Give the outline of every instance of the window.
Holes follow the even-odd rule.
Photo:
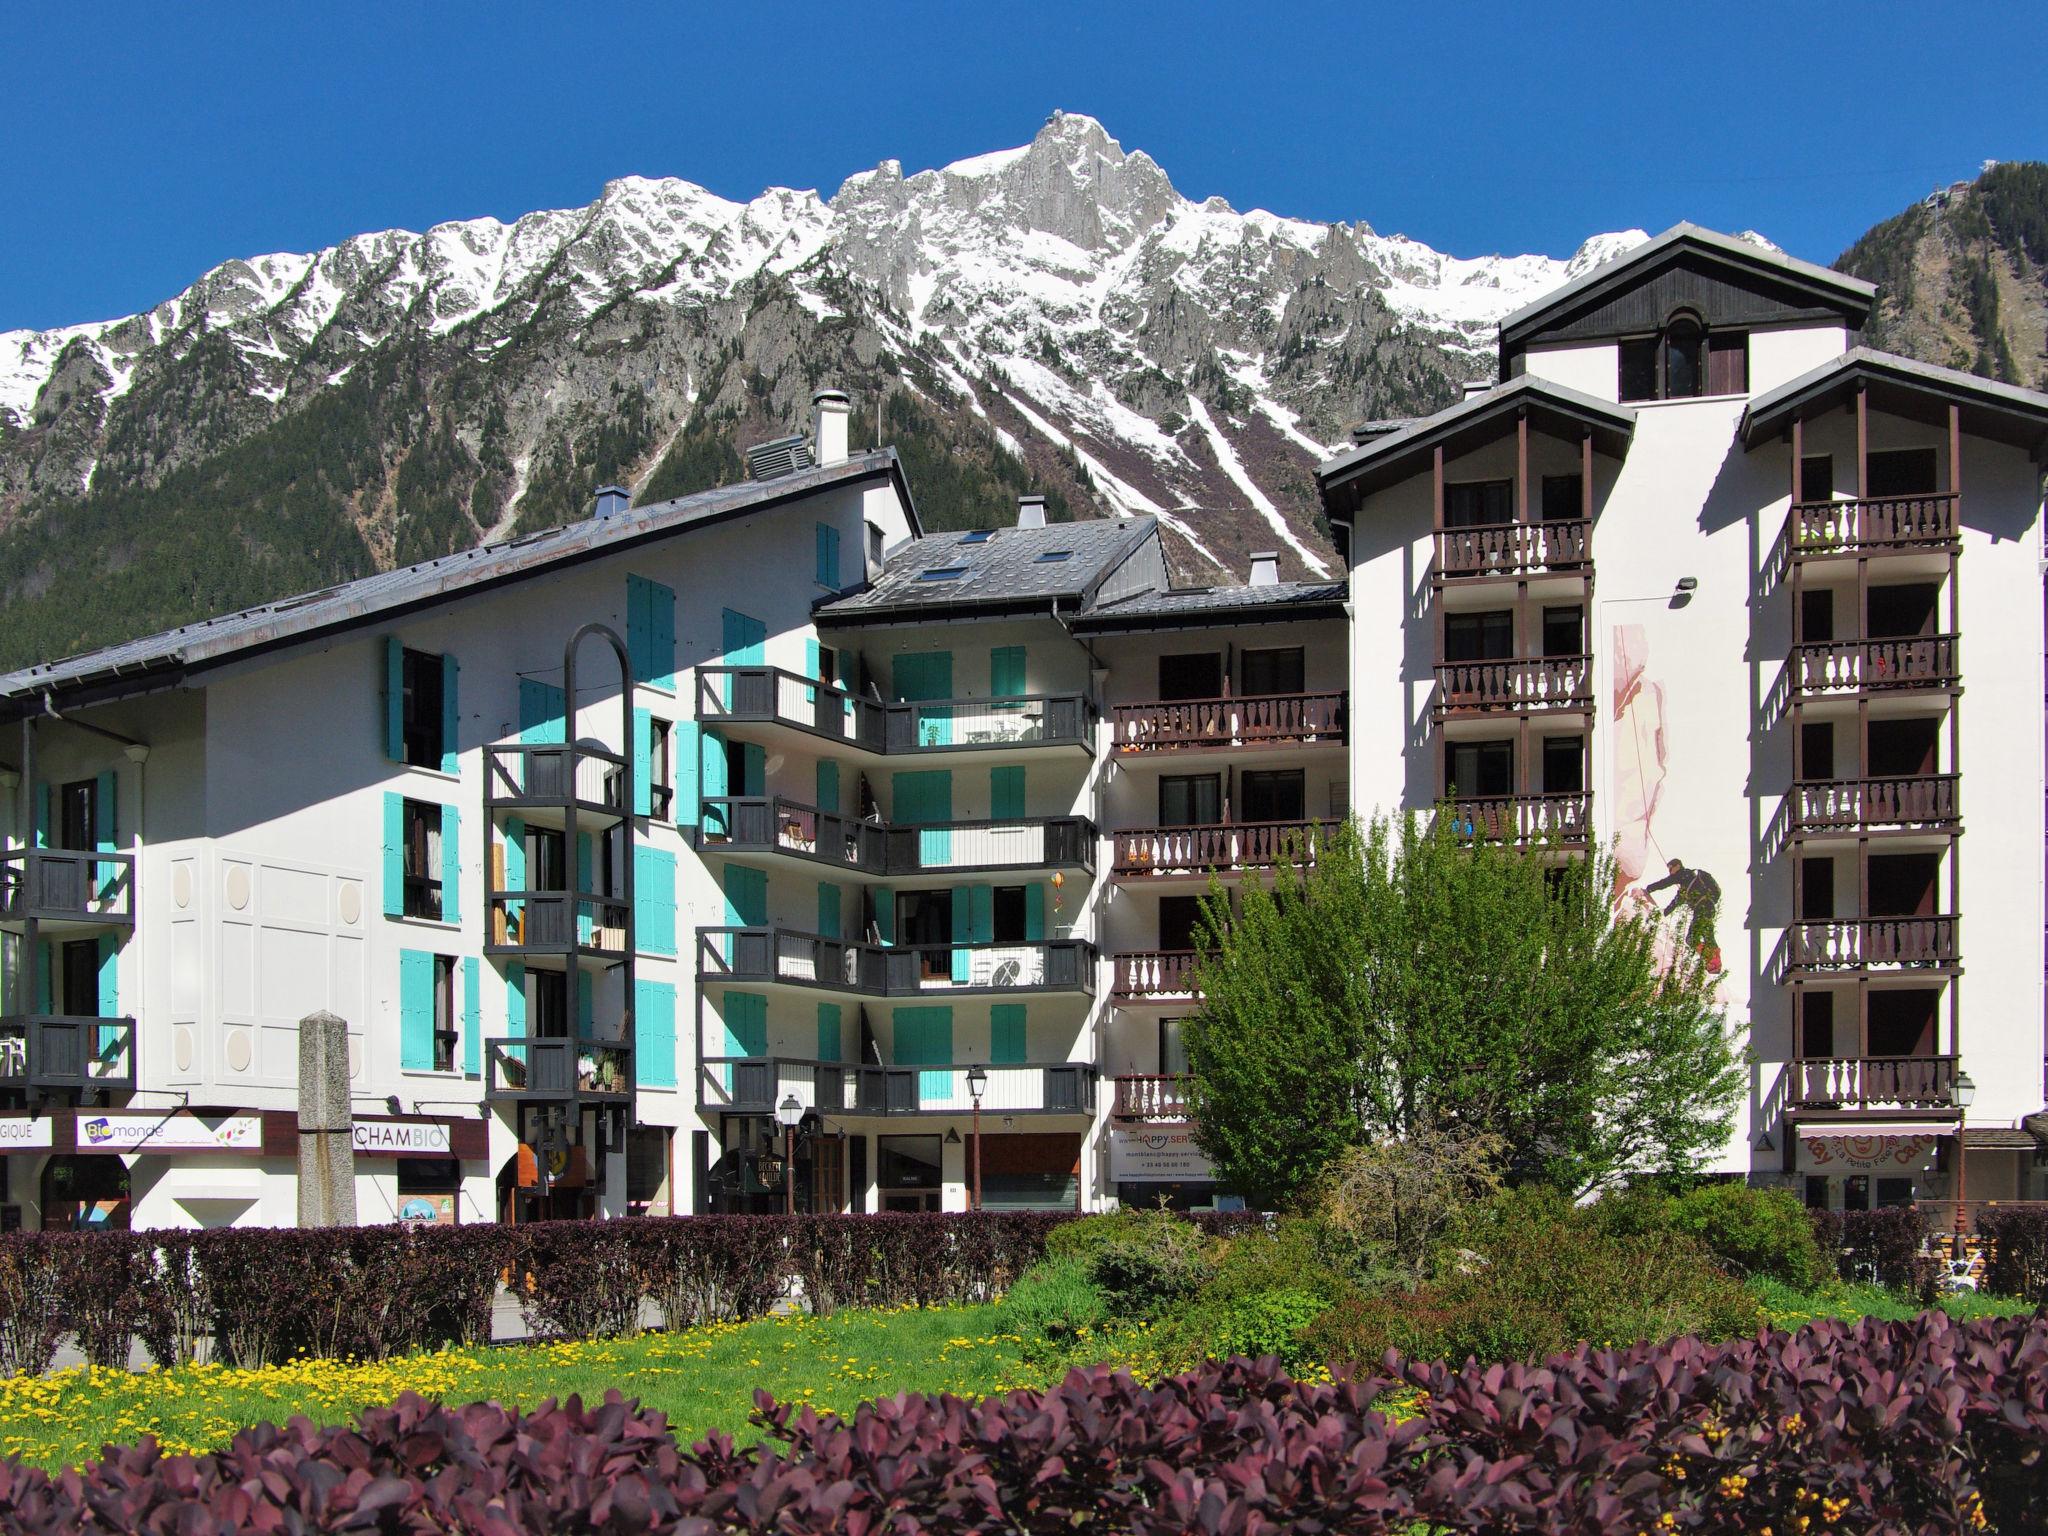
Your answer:
[[[1584,751],[1583,738],[1576,736],[1547,736],[1542,739],[1541,752],[1542,787],[1545,793],[1554,794],[1578,793],[1584,790]]]
[[[1159,1069],[1162,1075],[1186,1075],[1189,1069],[1183,1028],[1185,1019],[1161,1019],[1159,1026]]]
[[[433,1071],[452,1072],[456,1066],[458,1004],[456,987],[457,961],[455,957],[436,955],[434,959],[433,986]]]
[[[1454,613],[1445,616],[1444,639],[1444,659],[1447,663],[1510,659],[1513,654],[1513,614],[1509,609],[1477,613]]]
[[[1159,659],[1159,696],[1162,701],[1214,699],[1221,696],[1222,688],[1222,666],[1220,654],[1213,652],[1162,655]]]
[[[1507,479],[1451,483],[1444,486],[1444,526],[1451,528],[1505,524],[1513,520],[1512,481]]]
[[[459,1193],[461,1178],[460,1161],[454,1158],[402,1157],[393,1160],[397,1163],[397,1191],[400,1196],[447,1196]]]
[[[866,564],[870,572],[880,569],[884,561],[885,548],[883,532],[879,525],[868,521],[865,525],[865,548]]]
[[[652,816],[660,820],[670,820],[674,796],[672,762],[672,722],[654,717],[650,723],[649,779],[650,791],[649,809]]]
[[[1825,1060],[1834,1058],[1834,995],[1826,989],[1810,988],[1801,991],[1800,1030],[1800,1054],[1806,1059]]]
[[[1827,588],[1806,588],[1801,595],[1799,640],[1809,643],[1824,642],[1833,640],[1833,592]]]
[[[1835,895],[1835,866],[1833,858],[1828,856],[1803,857],[1800,868],[1801,894],[1799,917],[1807,921],[1824,921],[1834,917]]]
[[[1800,472],[1800,501],[1809,503],[1830,501],[1834,496],[1833,463],[1831,454],[1802,457]]]
[[[1447,795],[1460,799],[1505,797],[1513,794],[1512,743],[1505,741],[1461,741],[1449,744],[1446,756],[1448,778]]]
[[[925,569],[917,579],[926,582],[941,582],[958,580],[965,575],[967,568],[963,565]]]
[[[1806,721],[1801,724],[1799,742],[1800,761],[1798,777],[1803,780],[1826,780],[1834,778],[1834,733],[1832,721]],[[1877,738],[1876,726],[1881,723],[1873,721],[1873,743]],[[1872,767],[1873,776],[1885,771]]]
[[[1542,618],[1543,655],[1547,658],[1567,658],[1585,654],[1583,609],[1577,605],[1545,606]]]
[[[1563,475],[1544,475],[1540,483],[1540,518],[1545,522],[1578,520],[1585,516],[1583,475],[1576,473]]]
[[[408,799],[403,802],[402,834],[403,916],[439,920],[444,916],[442,880],[442,806]]]
[[[1305,812],[1304,773],[1298,770],[1249,771],[1242,774],[1240,785],[1241,810],[1239,819],[1246,822],[1295,822],[1303,819]]]
[[[562,831],[528,826],[526,833],[526,889],[530,891],[562,891],[568,889],[564,837]]]
[[[1739,330],[1709,333],[1698,316],[1682,311],[1671,318],[1657,336],[1624,340],[1618,347],[1618,391],[1621,401],[1695,398],[1705,394],[1739,394],[1747,391],[1747,333]]]
[[[944,950],[932,947],[948,945],[953,936],[953,892],[949,889],[937,890],[900,892],[896,894],[896,922],[895,945],[905,948],[918,947],[927,949],[926,961],[937,966],[944,973],[951,963]]]
[[[97,785],[95,780],[89,779],[64,784],[58,792],[58,799],[54,847],[74,851],[89,851],[96,847],[95,836]]]
[[[1874,451],[1868,454],[1867,483],[1868,496],[1874,498],[1935,495],[1937,467],[1935,450],[1931,448],[1912,449]]]
[[[1159,948],[1168,951],[1186,951],[1196,949],[1195,935],[1202,921],[1201,910],[1203,897],[1195,896],[1163,896],[1159,904]]]
[[[1035,557],[1035,563],[1053,563],[1064,562],[1070,559],[1072,552],[1068,550],[1054,550],[1041,553]]]
[[[992,942],[1009,945],[1027,940],[1026,889],[1021,886],[1009,887],[994,887],[992,894]]]
[[[565,1038],[571,1035],[567,972],[549,971],[528,968],[527,975],[530,1033],[537,1038]]]
[[[1868,990],[1868,1055],[1873,1057],[1926,1056],[1935,1054],[1940,993],[1930,988],[1899,989],[1873,986]]]
[[[1705,331],[1696,318],[1681,315],[1666,326],[1662,341],[1663,397],[1668,398],[1689,398],[1702,394],[1704,387],[1704,353]]]
[[[910,1210],[933,1209],[942,1184],[943,1142],[939,1135],[886,1135],[877,1137],[877,1180],[883,1210]]]
[[[401,725],[404,761],[411,766],[441,769],[444,755],[443,657],[408,649],[403,650],[402,665],[403,697]]]
[[[1622,341],[1619,350],[1619,396],[1622,401],[1658,399],[1658,342],[1653,338]]]
[[[1159,786],[1160,823],[1165,826],[1197,826],[1216,825],[1221,823],[1221,779],[1215,775],[1167,776],[1161,778]]]
[[[1301,693],[1305,686],[1305,666],[1303,649],[1294,648],[1248,649],[1242,653],[1239,671],[1241,693],[1245,696],[1266,696]]]
[[[991,538],[991,530],[976,530],[965,533],[958,542],[964,545],[969,545],[985,543]]]
[[[99,944],[93,939],[66,941],[59,952],[60,969],[53,992],[60,1014],[72,1017],[96,1017],[100,1015]]]
[[[1748,373],[1747,334],[1743,332],[1717,332],[1708,337],[1707,392],[1711,395],[1745,394],[1748,389]]]
[[[1900,583],[1869,587],[1867,592],[1868,634],[1871,638],[1925,636],[1936,634],[1940,591],[1936,583]]]

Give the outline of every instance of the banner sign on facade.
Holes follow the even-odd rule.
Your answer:
[[[1865,1134],[1801,1135],[1801,1144],[1806,1156],[1806,1165],[1813,1171],[1846,1171],[1919,1168],[1932,1152],[1940,1137],[1934,1133],[1913,1134]]]
[[[353,1150],[360,1155],[446,1157],[453,1151],[449,1126],[442,1122],[407,1122],[354,1120],[352,1130]]]
[[[1110,1126],[1111,1178],[1119,1181],[1148,1182],[1210,1181],[1214,1178],[1213,1166],[1193,1142],[1191,1126],[1184,1123],[1152,1126]]]
[[[169,1112],[81,1112],[76,1119],[76,1146],[80,1153],[224,1152],[261,1154],[263,1141],[261,1116],[254,1113],[203,1116],[184,1111]]]
[[[0,1118],[0,1153],[49,1149],[53,1145],[52,1120],[48,1116]]]

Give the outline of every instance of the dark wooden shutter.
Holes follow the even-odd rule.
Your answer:
[[[1715,395],[1746,393],[1748,388],[1747,371],[1747,333],[1714,333],[1709,337],[1707,393]]]

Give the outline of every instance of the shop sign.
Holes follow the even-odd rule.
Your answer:
[[[48,1149],[53,1146],[52,1121],[49,1115],[32,1117],[18,1117],[0,1118],[0,1153]]]
[[[1194,1143],[1190,1126],[1183,1124],[1153,1126],[1110,1126],[1111,1178],[1118,1181],[1157,1182],[1209,1181],[1214,1178],[1213,1166]]]
[[[259,1154],[262,1150],[262,1124],[260,1115],[245,1113],[216,1116],[179,1111],[168,1114],[152,1112],[79,1112],[76,1121],[76,1147],[82,1153],[229,1152]]]
[[[1934,1133],[1913,1134],[1863,1134],[1807,1135],[1801,1137],[1807,1165],[1812,1171],[1847,1171],[1916,1168],[1922,1166],[1940,1138]]]
[[[355,1120],[352,1125],[353,1148],[356,1154],[374,1156],[425,1156],[444,1157],[451,1154],[451,1138],[449,1126],[443,1122],[403,1122]]]
[[[397,1215],[400,1223],[409,1226],[455,1225],[456,1195],[450,1194],[412,1194],[402,1198]]]

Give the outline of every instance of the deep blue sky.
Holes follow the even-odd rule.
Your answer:
[[[846,175],[893,156],[911,170],[1026,141],[1054,107],[1094,114],[1128,147],[1150,151],[1185,193],[1312,219],[1361,219],[1459,254],[1571,250],[1590,232],[1676,221],[1759,229],[1795,253],[1821,261],[1937,183],[1973,176],[1983,158],[2048,158],[2048,14],[2034,4],[1637,3],[1324,5],[1084,4],[671,5],[361,0],[357,5],[42,3],[8,7],[0,128],[0,328],[53,325],[135,312],[230,256],[318,248],[360,231],[582,204],[618,174],[678,175],[743,200],[771,183],[831,191]]]

